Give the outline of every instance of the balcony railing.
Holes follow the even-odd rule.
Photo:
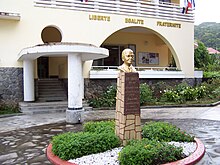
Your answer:
[[[135,67],[139,74],[139,77],[142,78],[183,78],[185,77],[183,72],[174,67]],[[90,78],[93,79],[106,79],[117,78],[118,72],[119,72],[116,66],[92,66],[91,70],[90,71]]]
[[[87,2],[82,2],[79,0],[34,0],[34,2],[35,6],[40,7],[56,8],[72,10],[78,11],[95,12],[105,13],[110,14],[114,14],[130,16],[135,16],[152,18],[169,20],[178,21],[190,22],[194,22],[194,13],[191,9],[187,14],[182,14],[182,9],[179,4],[169,3],[156,3],[149,0],[150,1],[142,0],[90,0]]]
[[[0,19],[10,20],[14,20],[19,21],[20,19],[20,14],[19,13],[5,12],[1,12],[0,10]]]

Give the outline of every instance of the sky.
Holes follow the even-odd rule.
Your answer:
[[[198,25],[203,22],[215,22],[220,23],[220,0],[195,0],[195,25]]]

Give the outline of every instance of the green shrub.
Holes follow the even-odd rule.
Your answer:
[[[200,98],[204,98],[208,92],[207,91],[206,86],[202,86],[204,85],[194,88],[197,90],[197,96],[200,100]]]
[[[83,126],[84,133],[85,132],[102,133],[106,132],[106,133],[110,132],[114,133],[115,131],[115,123],[112,119],[112,121],[101,121],[97,122],[93,121],[85,123]]]
[[[182,98],[181,98],[180,94],[176,91],[172,89],[168,90],[164,90],[162,95],[160,99],[160,101],[165,102],[175,102],[182,103],[186,101]]]
[[[141,84],[140,85],[140,105],[143,105],[145,103],[149,103],[153,101],[152,92],[152,91],[149,86],[150,85],[145,84],[147,83],[143,83]]]
[[[173,146],[166,143],[159,142],[155,140],[142,139],[141,141],[135,140],[130,141],[127,146],[125,146],[119,154],[118,160],[119,158],[120,165],[158,165],[164,163],[175,161],[181,159],[182,159],[182,148]]]
[[[173,125],[165,122],[151,122],[149,123],[144,125],[142,129],[142,134],[143,138],[146,138],[150,140],[156,140],[164,142],[176,141],[183,142],[193,142],[195,138],[189,135],[185,132],[181,131],[180,129]]]
[[[192,142],[194,137],[191,137],[170,124],[162,122],[151,122],[143,127],[143,137],[148,137],[141,140],[132,140],[128,142],[128,143],[119,154],[119,160],[121,165],[127,165],[131,164],[140,165],[144,164],[151,165],[155,165],[174,161],[182,159],[182,148],[167,144],[165,141],[178,141],[179,139],[183,139],[179,141],[185,141],[191,139]],[[52,152],[60,158],[66,160],[74,159],[86,155],[93,154],[103,152],[112,149],[121,145],[121,143],[119,139],[114,133],[115,124],[114,121],[100,121],[96,122],[92,121],[93,122],[88,122],[83,125],[83,132],[73,133],[66,133],[55,136],[52,139]]]
[[[185,83],[178,84],[175,88],[167,90],[164,90],[164,93],[162,95],[160,100],[164,102],[170,102],[185,103],[187,101],[195,101],[206,96],[207,92],[206,86],[202,85],[203,86],[193,87],[192,87]]]
[[[111,107],[115,106],[116,102],[116,90],[117,92],[116,86],[110,86],[106,88],[108,89],[99,97],[95,98],[89,100],[89,104],[94,107],[96,108],[101,107]]]
[[[121,146],[120,145],[120,141],[118,137],[113,133],[101,133],[97,134],[97,133],[84,132],[80,132],[78,133],[66,133],[55,136],[52,139],[52,152],[60,158],[66,160],[74,159],[86,155],[93,154],[106,151],[113,148]]]
[[[90,106],[93,106],[94,108],[105,107],[112,107],[116,105],[116,96],[117,90],[115,86],[109,86],[105,92],[99,97],[91,99],[89,101]],[[148,103],[152,101],[153,99],[152,95],[152,91],[149,86],[145,83],[141,84],[140,85],[140,105],[143,105],[144,103]]]
[[[0,115],[7,114],[20,113],[19,108],[17,105],[10,105],[4,104],[0,104]]]
[[[205,86],[206,90],[206,97],[213,99],[219,99],[220,97],[220,84],[219,86],[220,82],[220,78],[212,78],[214,79],[210,79],[206,82],[204,82],[200,85]]]
[[[167,89],[172,89],[172,87],[171,87],[163,81],[160,81],[155,84],[156,85],[151,86],[153,92],[153,96],[157,98],[160,98],[162,94],[162,90],[163,91]]]
[[[205,71],[203,74],[204,78],[220,78],[220,72],[218,71]]]

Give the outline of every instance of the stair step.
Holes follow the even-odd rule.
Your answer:
[[[59,101],[63,101],[67,100],[67,95],[65,90],[63,86],[61,81],[58,79],[40,79],[42,80],[38,80],[38,99],[37,99],[38,101],[47,102]]]
[[[63,101],[68,100],[65,98],[38,98],[38,101],[45,102],[50,102]]]
[[[47,97],[63,97],[67,98],[66,94],[64,93],[53,93],[49,92],[51,93],[43,93],[39,94],[39,98],[40,96],[44,97],[42,96]]]
[[[68,106],[68,105],[67,101],[61,101],[59,102],[41,102],[29,103],[23,102],[19,103],[19,107],[20,107],[22,113],[27,114],[41,114],[63,112],[65,112]],[[87,111],[91,111],[92,109],[92,107],[85,106],[83,103],[84,110]]]

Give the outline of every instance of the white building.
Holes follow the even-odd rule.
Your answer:
[[[80,108],[83,95],[83,79],[104,79],[115,79],[117,74],[117,66],[122,63],[120,57],[121,52],[124,48],[129,47],[134,50],[136,56],[134,64],[139,72],[141,78],[169,78],[194,79],[194,13],[190,10],[187,14],[183,14],[180,4],[180,0],[153,1],[149,0],[90,0],[86,3],[79,0],[18,0],[8,0],[0,2],[0,95],[2,92],[2,100],[25,101],[37,101],[39,96],[37,84],[39,80],[51,78],[57,78],[60,80],[68,79],[69,86],[68,90],[69,102],[68,104],[69,108]],[[171,60],[175,58],[176,68],[170,68]],[[70,102],[71,98],[77,97],[78,101],[74,102]]]

